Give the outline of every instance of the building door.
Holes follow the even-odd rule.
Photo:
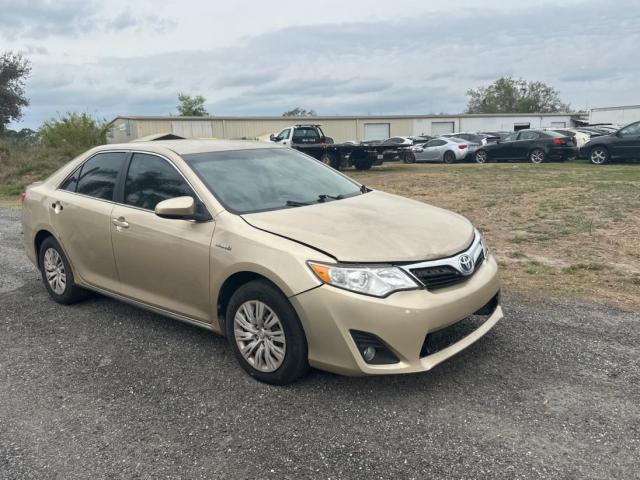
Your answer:
[[[384,140],[390,137],[390,123],[365,123],[364,126],[364,140],[367,141]]]
[[[454,122],[431,122],[431,136],[440,136],[445,134],[454,133]]]

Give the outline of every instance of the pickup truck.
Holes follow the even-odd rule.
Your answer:
[[[374,165],[381,165],[384,160],[384,152],[391,150],[398,150],[398,145],[378,144],[373,144],[350,142],[338,144],[334,143],[332,138],[325,136],[320,124],[300,124],[284,128],[277,135],[271,134],[270,141],[296,149],[313,157],[338,170],[353,166],[359,170],[368,170]],[[400,152],[400,158],[407,163],[412,163],[416,160],[408,147]]]

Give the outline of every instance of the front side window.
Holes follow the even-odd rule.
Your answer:
[[[184,196],[192,196],[195,200],[195,195],[182,176],[168,161],[155,155],[135,153],[130,164],[125,182],[124,203],[136,207],[153,211],[159,202],[172,198]]]
[[[212,152],[184,155],[185,160],[211,191],[228,210],[239,214],[301,206],[322,201],[331,201],[331,197],[343,198],[362,194],[359,185],[316,160],[294,150],[273,148],[222,152]]]
[[[445,145],[447,142],[443,140],[438,139],[434,139],[426,143],[425,148],[441,146]]]
[[[505,137],[503,141],[506,142],[511,142],[515,140],[517,136],[517,133],[511,133]]]
[[[289,139],[290,135],[290,130],[289,128],[282,131],[278,134],[277,139],[280,141]]]
[[[127,153],[123,152],[105,152],[96,154],[83,164],[78,175],[76,192],[82,194],[97,198],[112,201],[116,182],[119,173],[125,160]]]
[[[640,136],[640,122],[634,124],[632,124],[625,127],[621,129],[619,134],[621,137]]]

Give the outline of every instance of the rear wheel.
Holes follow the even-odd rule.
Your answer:
[[[339,170],[340,165],[339,160],[333,155],[328,153],[324,153],[326,154],[323,154],[320,160],[323,163],[337,170]]]
[[[373,163],[371,159],[367,158],[362,158],[364,159],[359,159],[354,161],[354,165],[357,170],[367,170],[371,169]]]
[[[243,285],[232,295],[225,315],[225,329],[229,344],[242,368],[252,377],[263,382],[278,385],[290,384],[303,376],[308,370],[308,354],[306,338],[297,314],[287,299],[275,286],[264,280],[256,280]]]
[[[75,285],[73,273],[69,263],[62,249],[57,241],[52,237],[48,237],[42,242],[39,253],[39,265],[43,281],[48,292],[54,301],[61,304],[70,304],[75,303],[84,299],[88,296],[89,292]]]
[[[475,159],[476,163],[478,163],[483,164],[488,162],[488,153],[484,150],[478,150],[475,155]]]
[[[609,152],[605,147],[599,146],[592,148],[589,156],[591,163],[597,165],[601,165],[607,163],[609,159]]]
[[[444,155],[443,160],[445,163],[450,164],[454,163],[456,158],[454,153],[450,151],[446,151]]]
[[[535,150],[531,151],[529,155],[529,159],[532,163],[536,164],[540,164],[544,162],[546,158],[546,155],[544,151],[540,149],[533,149]]]

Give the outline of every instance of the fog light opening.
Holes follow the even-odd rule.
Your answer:
[[[362,351],[363,358],[368,362],[371,362],[374,358],[376,354],[376,350],[375,347],[369,346]]]

